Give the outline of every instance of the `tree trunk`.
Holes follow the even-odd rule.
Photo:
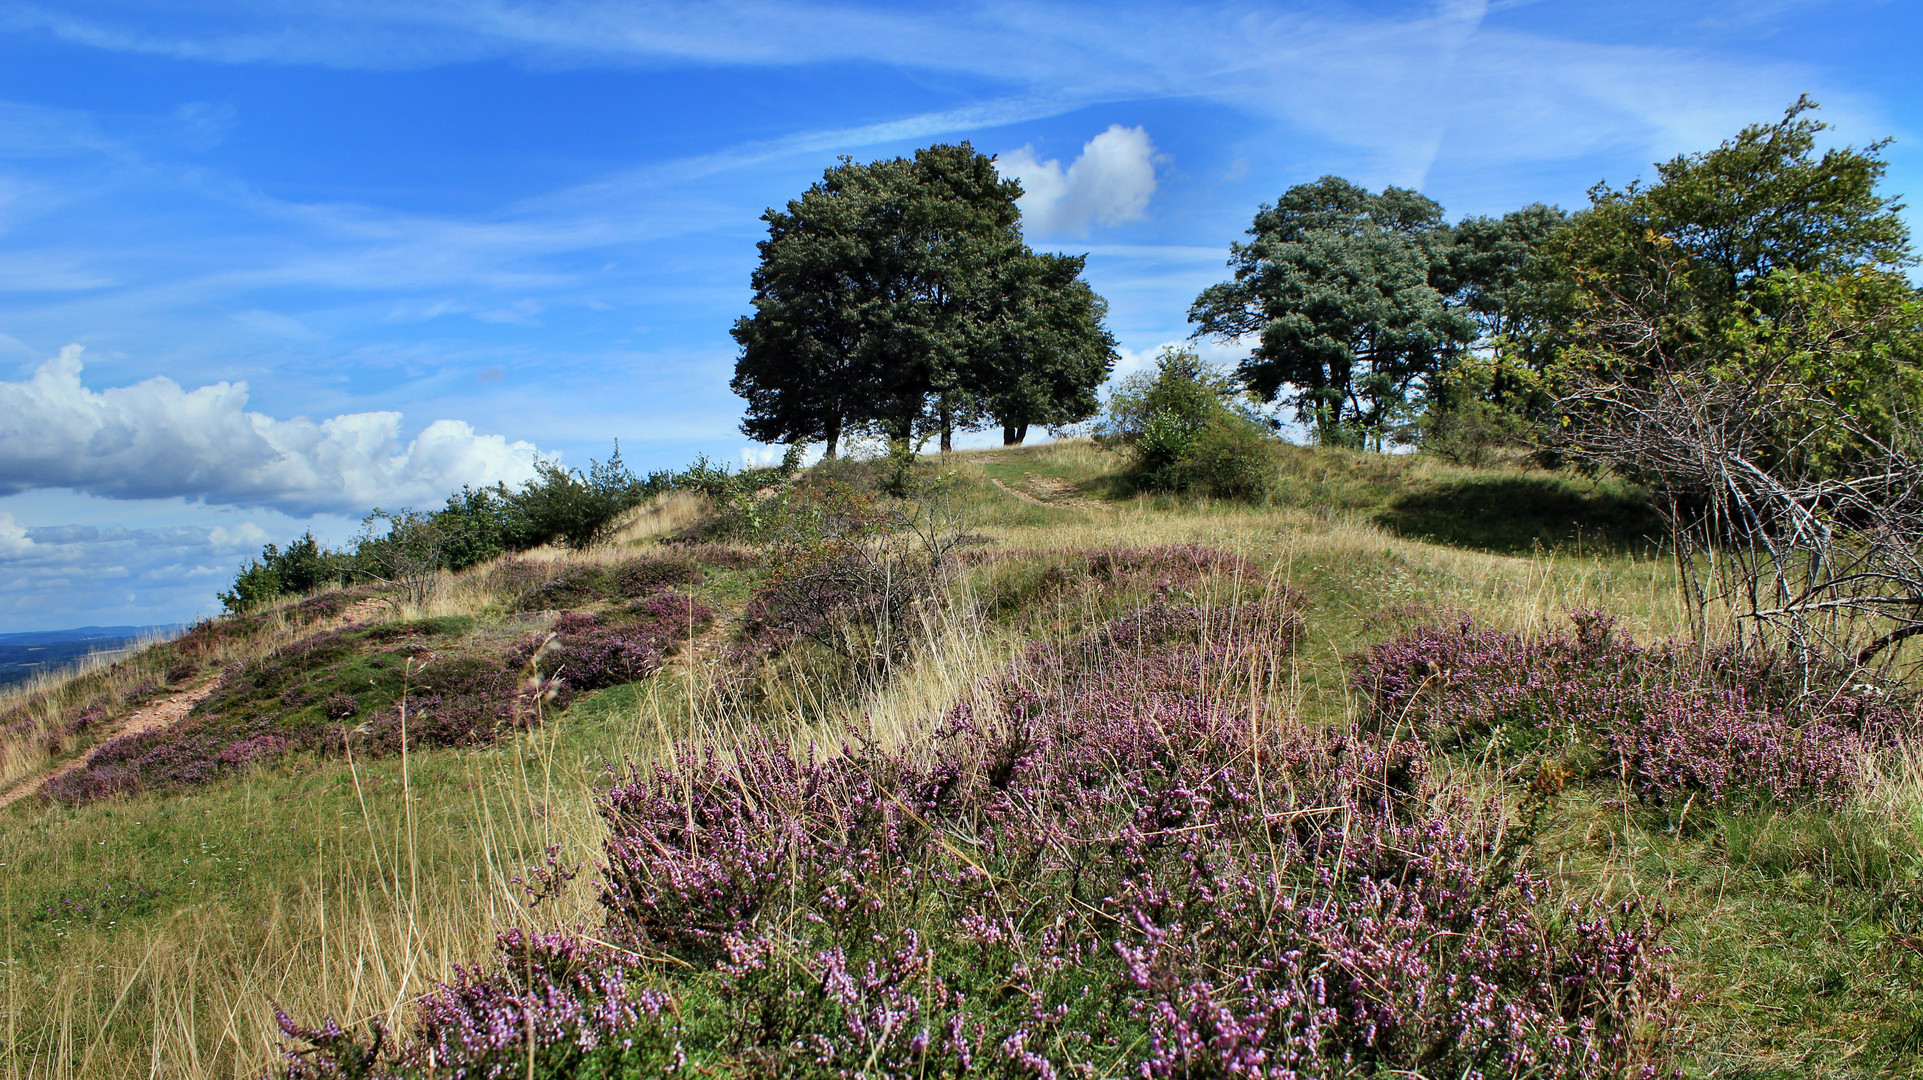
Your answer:
[[[1003,428],[1004,447],[1023,445],[1029,425],[1025,423],[1018,424],[1004,422]]]
[[[829,460],[837,457],[842,425],[840,419],[836,418],[829,426],[826,436],[826,449],[824,457]]]
[[[940,452],[945,454],[952,452],[952,408],[944,394],[940,407]]]

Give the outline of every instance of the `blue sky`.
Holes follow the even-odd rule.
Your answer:
[[[248,554],[307,529],[338,543],[371,506],[430,505],[461,482],[519,478],[537,451],[582,466],[619,440],[637,468],[678,466],[699,453],[743,461],[728,325],[745,310],[762,211],[799,193],[842,153],[865,160],[965,138],[1025,180],[1027,234],[1034,247],[1089,253],[1088,277],[1110,306],[1127,365],[1188,334],[1183,315],[1263,201],[1323,173],[1421,188],[1458,217],[1544,200],[1575,208],[1598,179],[1623,184],[1663,157],[1706,147],[1810,92],[1842,143],[1891,136],[1889,191],[1923,190],[1921,14],[1896,0],[1687,0],[1600,2],[946,4],[365,2],[342,0],[47,4],[16,0],[0,7],[0,631],[182,620],[218,608],[213,596]]]

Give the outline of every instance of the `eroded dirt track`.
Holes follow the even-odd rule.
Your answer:
[[[989,478],[995,486],[1023,501],[1041,506],[1087,510],[1104,510],[1109,508],[1084,496],[1076,486],[1063,480],[1029,474],[1019,481],[1020,487],[997,478]]]
[[[5,807],[35,792],[44,784],[85,767],[99,748],[115,738],[169,727],[183,719],[193,707],[210,694],[218,683],[218,679],[211,679],[204,683],[148,704],[124,716],[84,753],[51,769],[20,778],[0,794],[0,807]]]

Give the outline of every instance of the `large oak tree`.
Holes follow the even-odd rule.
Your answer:
[[[1081,262],[1032,253],[1021,240],[1017,183],[998,176],[992,161],[965,143],[920,149],[912,157],[857,164],[845,158],[798,198],[764,215],[770,229],[752,280],[754,313],[738,320],[732,332],[741,349],[732,386],[749,403],[742,431],[765,442],[826,441],[831,455],[849,431],[870,428],[903,442],[937,431],[946,450],[954,431],[978,426],[990,417],[1016,429],[1093,415],[1093,391],[1106,376],[1114,345],[1100,325],[1101,302],[1078,278]]]

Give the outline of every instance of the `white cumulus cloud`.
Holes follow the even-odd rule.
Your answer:
[[[1157,185],[1154,167],[1154,148],[1144,128],[1115,124],[1085,143],[1081,154],[1065,168],[1058,159],[1039,160],[1029,146],[997,158],[999,173],[1020,180],[1025,193],[1019,201],[1025,226],[1031,233],[1083,235],[1090,224],[1115,225],[1142,219]]]
[[[223,382],[188,390],[161,376],[130,386],[93,391],[82,384],[81,346],[71,345],[41,365],[27,382],[0,382],[0,496],[38,488],[66,488],[111,498],[138,499],[180,496],[213,504],[272,507],[299,516],[330,511],[357,514],[376,506],[436,503],[463,484],[516,483],[532,476],[537,449],[532,443],[476,433],[465,421],[435,420],[411,440],[402,441],[402,414],[390,411],[343,414],[318,421],[303,417],[282,420],[246,410],[247,385]]]

